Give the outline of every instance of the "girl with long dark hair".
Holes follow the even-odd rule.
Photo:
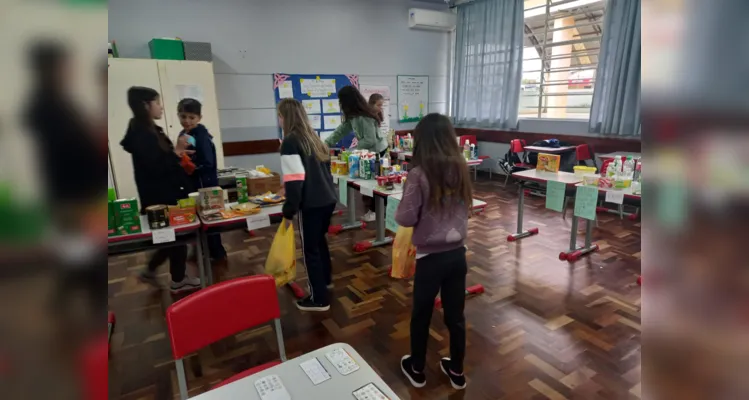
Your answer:
[[[185,150],[181,148],[175,149],[171,141],[160,127],[154,121],[162,117],[163,109],[158,92],[153,89],[145,87],[131,87],[127,93],[128,104],[133,114],[124,138],[121,143],[124,149],[131,154],[135,178],[141,205],[141,214],[145,213],[146,207],[157,204],[175,205],[179,199],[186,198],[192,187],[188,176],[180,164],[180,156]],[[187,249],[186,244],[172,247],[158,249],[153,255],[145,271],[140,274],[140,280],[159,287],[155,272],[159,265],[169,258],[171,279],[170,290],[176,292],[200,288],[200,279],[186,276],[186,267]]]
[[[447,375],[455,389],[465,389],[466,382],[463,373],[463,360],[465,352],[465,341],[464,294],[467,270],[465,241],[467,234],[467,221],[471,211],[472,199],[471,182],[466,162],[457,143],[454,128],[447,117],[439,114],[429,114],[420,121],[414,131],[413,167],[410,171],[402,199],[395,216],[397,223],[405,227],[413,227],[412,243],[416,246],[416,268],[413,293],[413,304],[410,328],[411,354],[403,357],[401,361],[401,369],[414,387],[423,387],[427,379],[424,373],[428,336],[435,298],[440,292],[444,313],[444,320],[450,335],[450,358],[443,358],[440,362],[440,369]]]
[[[324,142],[331,148],[343,137],[353,131],[358,142],[356,149],[374,152],[383,157],[388,149],[387,138],[379,132],[379,127],[382,117],[378,110],[368,104],[357,88],[352,86],[346,86],[338,91],[339,102],[344,121]],[[370,210],[361,218],[366,222],[375,221],[374,202],[372,198],[363,196],[363,202]]]

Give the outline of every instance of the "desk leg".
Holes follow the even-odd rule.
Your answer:
[[[205,285],[211,285],[213,282],[213,277],[212,266],[208,247],[207,242],[208,232],[204,230],[201,230],[201,245],[203,249],[203,259],[205,271]]]
[[[354,246],[354,252],[361,252],[373,247],[384,246],[392,243],[393,239],[394,238],[385,236],[385,197],[378,195],[374,196],[375,203],[376,225],[376,238],[373,240],[357,242]]]
[[[538,228],[532,228],[526,231],[523,231],[523,220],[524,198],[525,186],[523,182],[519,182],[518,187],[518,200],[517,223],[517,232],[508,236],[507,239],[508,242],[512,242],[532,235],[538,234],[539,230]]]
[[[202,237],[203,233],[202,229],[199,229],[196,234],[196,243],[195,245],[197,253],[197,260],[199,275],[201,282],[201,287],[204,288],[206,287],[205,261],[204,256],[203,239]]]
[[[577,247],[576,242],[578,223],[577,224],[578,217],[573,215],[573,220],[571,236],[570,249],[567,253],[560,253],[559,259],[564,261],[565,260],[571,263],[577,261],[582,257],[600,249],[597,244],[592,244],[592,232],[594,221],[590,220],[586,220],[586,232],[585,245],[582,247]]]
[[[347,212],[346,210],[347,219],[346,223],[337,225],[331,225],[328,230],[328,234],[336,234],[343,231],[359,228],[363,228],[367,225],[362,222],[356,220],[356,199],[359,192],[351,186],[347,186]]]

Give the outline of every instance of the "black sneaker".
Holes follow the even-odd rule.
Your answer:
[[[327,311],[330,309],[330,305],[325,305],[313,302],[310,296],[305,298],[297,301],[296,305],[299,310],[306,311],[311,311],[318,312]]]
[[[464,375],[456,375],[450,370],[450,366],[451,362],[450,358],[442,358],[440,362],[440,368],[445,375],[447,375],[450,380],[452,387],[457,390],[463,390],[466,386],[466,380]]]
[[[413,386],[417,388],[421,388],[425,386],[426,382],[426,375],[422,372],[415,372],[412,364],[410,354],[402,357],[401,364],[401,369],[404,374],[409,380]]]
[[[138,280],[143,283],[149,284],[157,288],[161,288],[161,286],[157,278],[155,273],[147,270],[145,270],[138,275]]]

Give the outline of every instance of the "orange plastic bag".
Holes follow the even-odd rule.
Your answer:
[[[391,270],[391,277],[401,279],[411,278],[415,274],[416,260],[416,248],[412,243],[413,227],[399,227],[393,243],[393,262]]]
[[[296,257],[295,238],[293,224],[288,224],[288,228],[286,221],[282,221],[272,243],[265,266],[265,272],[275,277],[277,287],[283,286],[295,280],[296,276]]]

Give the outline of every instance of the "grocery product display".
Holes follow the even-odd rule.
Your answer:
[[[139,207],[137,199],[132,198],[130,199],[119,199],[112,202],[114,213],[115,233],[112,235],[118,235],[133,234],[142,232]]]

